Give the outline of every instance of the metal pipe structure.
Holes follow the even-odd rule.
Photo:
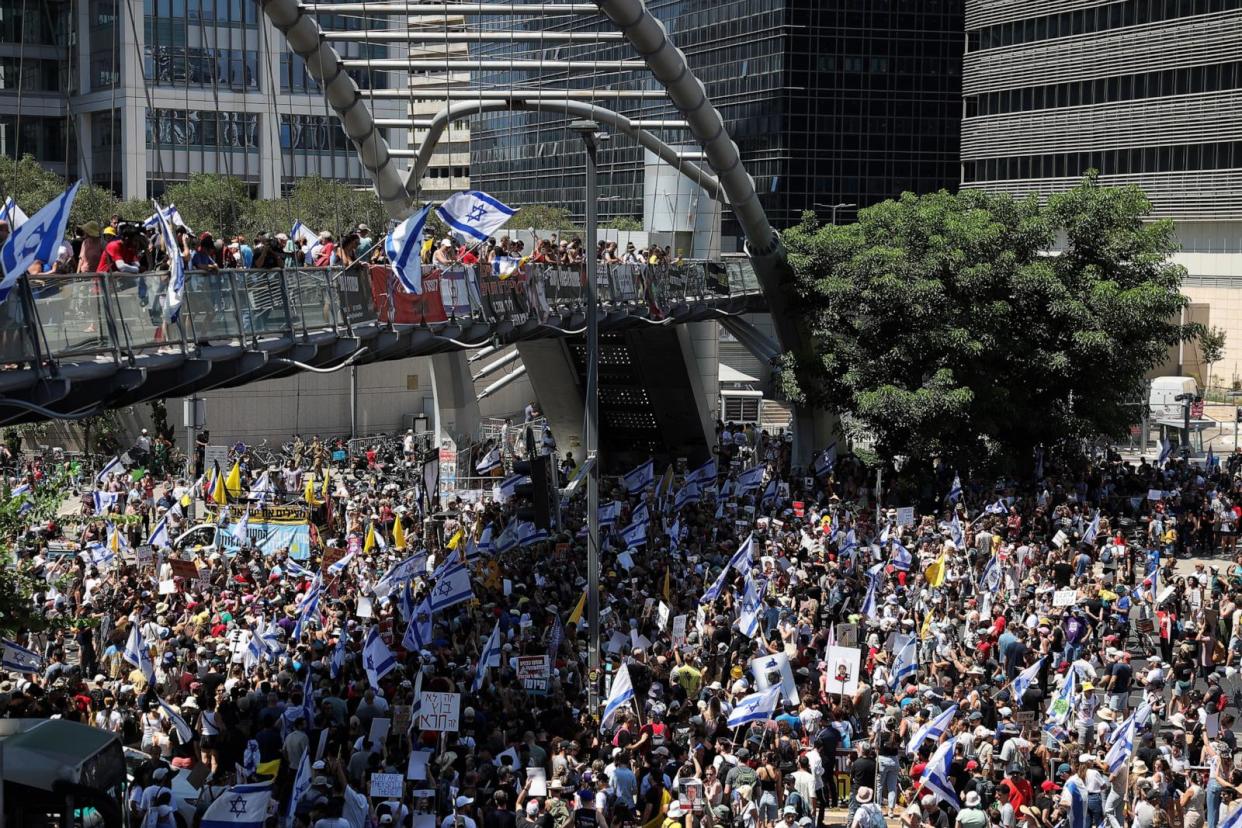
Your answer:
[[[497,347],[493,345],[489,345],[474,352],[467,357],[467,361],[471,363],[475,362],[490,355],[496,351]]]
[[[476,88],[455,88],[436,92],[431,88],[422,96],[434,99],[465,100],[497,99],[502,98],[516,100],[538,99],[557,100],[630,99],[655,100],[665,97],[659,90],[602,90],[580,89],[576,90],[531,88],[488,89]],[[394,99],[406,101],[412,97],[409,89],[382,89],[367,92],[368,97],[379,99]],[[413,98],[418,99],[420,90],[415,88]]]
[[[361,163],[370,172],[375,184],[375,189],[390,218],[400,219],[410,211],[411,203],[397,166],[389,152],[388,144],[376,127],[374,119],[364,101],[358,86],[342,67],[340,55],[326,43],[317,22],[299,6],[298,0],[261,0],[263,11],[271,22],[286,38],[291,49],[305,61],[307,71],[323,88],[325,96],[340,120],[344,131],[354,144]]]
[[[578,71],[638,71],[646,68],[642,61],[628,60],[604,60],[600,61],[580,60],[513,60],[450,58],[424,58],[410,59],[388,58],[347,58],[342,61],[346,69],[364,68],[413,71],[434,71],[459,72],[489,70],[522,71],[552,71],[559,70]]]
[[[427,129],[431,127],[433,123],[432,119],[424,118],[378,118],[374,120],[377,127],[386,128],[400,128]],[[677,120],[630,120],[629,126],[636,129],[659,130],[688,130],[688,125],[685,121]]]
[[[464,117],[485,112],[514,110],[553,111],[603,123],[611,129],[629,134],[643,146],[693,180],[713,198],[720,198],[723,194],[720,183],[700,166],[680,157],[676,150],[626,117],[606,108],[584,102],[564,100],[499,100],[483,99],[449,105],[434,116],[418,152],[415,164],[407,172],[406,185],[412,198],[416,193],[418,182],[430,164],[435,149],[443,133],[451,123]]]
[[[502,356],[485,366],[477,373],[473,375],[473,379],[477,381],[489,375],[511,363],[520,357],[520,353],[515,349],[510,353]]]
[[[558,4],[447,3],[423,3],[417,4],[360,2],[362,3],[313,3],[303,6],[309,13],[330,13],[363,16],[370,15],[396,15],[402,17],[444,17],[470,15],[524,16],[548,16],[593,15],[598,14],[598,8],[592,3]]]
[[[482,32],[457,31],[453,32],[437,32],[426,29],[410,29],[406,30],[387,29],[367,31],[365,35],[366,42],[433,43],[525,42],[542,44],[547,43],[571,43],[620,42],[624,36],[618,32],[545,32],[541,31],[531,32],[496,31]],[[365,38],[359,31],[334,30],[322,32],[324,40],[358,42]]]
[[[480,401],[503,388],[513,381],[520,377],[525,375],[527,368],[523,365],[483,389],[476,397]]]

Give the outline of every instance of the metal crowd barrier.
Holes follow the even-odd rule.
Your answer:
[[[427,324],[463,320],[489,324],[538,322],[584,307],[585,266],[528,263],[509,274],[490,272],[488,266],[426,269],[422,295],[400,291],[388,265],[359,264],[347,269],[292,268],[288,269],[188,271],[177,322],[165,321],[168,272],[55,275],[22,280],[0,309],[0,365],[64,361],[133,364],[136,353],[191,353],[211,344],[255,347],[268,338],[306,339],[312,333],[331,332],[352,337],[355,327],[380,324]],[[594,269],[599,302],[606,309],[632,308],[661,319],[677,304],[759,293],[759,285],[749,262],[740,257],[719,262],[688,261],[659,265],[600,264]]]

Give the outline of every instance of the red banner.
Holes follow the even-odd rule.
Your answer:
[[[424,272],[422,281],[423,293],[417,294],[405,293],[396,282],[389,267],[382,265],[372,265],[369,271],[378,320],[385,323],[408,324],[441,323],[448,321],[440,291],[440,273],[438,269],[432,269]]]

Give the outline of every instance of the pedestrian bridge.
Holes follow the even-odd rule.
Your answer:
[[[467,265],[425,272],[422,295],[402,293],[387,265],[360,265],[346,269],[226,270],[188,273],[178,322],[164,323],[160,309],[168,274],[78,274],[20,281],[3,307],[0,334],[0,425],[55,418],[77,419],[138,402],[236,386],[303,371],[330,371],[351,364],[439,354],[487,346],[567,338],[583,334],[586,316],[585,267],[530,264],[504,279]],[[749,258],[740,256],[716,261],[688,261],[667,265],[600,265],[595,272],[602,334],[731,317],[768,308]]]

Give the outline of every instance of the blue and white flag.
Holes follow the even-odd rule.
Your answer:
[[[510,550],[518,548],[517,526],[517,522],[513,521],[508,524],[495,539],[492,544],[492,554],[496,556],[502,555]]]
[[[449,227],[453,234],[472,243],[485,241],[503,226],[514,215],[516,211],[488,194],[474,189],[453,194],[436,209],[436,213]]]
[[[298,578],[311,578],[317,574],[313,572],[297,563],[297,562],[290,558],[285,561],[285,568],[289,575]]]
[[[627,549],[631,549],[646,545],[647,541],[647,531],[650,524],[646,521],[635,521],[621,531],[620,535],[621,539],[625,544]]]
[[[384,243],[385,253],[399,282],[406,293],[422,294],[421,251],[423,231],[430,208],[429,204],[403,221],[386,236]]]
[[[1046,658],[1046,655],[1021,672],[1012,682],[1012,699],[1015,707],[1021,706],[1024,693],[1036,679],[1043,664]]]
[[[951,537],[954,543],[958,549],[963,549],[965,541],[965,534],[958,514],[955,509],[948,525]]]
[[[27,214],[18,206],[13,198],[9,197],[5,201],[3,206],[0,210],[0,220],[7,221],[12,231],[16,229],[29,220]]]
[[[169,280],[166,297],[166,305],[164,311],[165,318],[174,323],[177,321],[182,302],[185,280],[186,263],[180,245],[177,240],[174,226],[167,215],[160,208],[157,202],[153,200],[156,210],[154,218],[157,222],[168,260],[169,270]],[[169,212],[176,213],[176,208],[170,205]]]
[[[817,477],[822,477],[828,475],[834,469],[837,458],[837,444],[835,441],[825,449],[815,458],[813,466],[813,474]]]
[[[499,448],[492,448],[476,465],[476,472],[480,474],[487,474],[502,465],[501,453]]]
[[[171,538],[168,529],[168,516],[167,512],[158,522],[149,536],[146,543],[156,549],[171,546]]]
[[[501,637],[499,619],[496,624],[482,648],[471,687],[471,692],[476,693],[480,690],[486,677],[487,668],[500,666],[501,658]]]
[[[1133,714],[1121,724],[1113,735],[1113,740],[1110,748],[1105,757],[1105,762],[1108,766],[1110,776],[1114,774],[1128,761],[1134,750],[1134,739],[1136,728],[1136,720]]]
[[[181,226],[190,229],[174,204],[169,204],[168,207],[161,210],[158,204],[153,202],[157,211],[143,221],[143,228],[149,230],[157,227],[163,221],[169,223],[174,227]]]
[[[622,510],[622,505],[618,500],[599,506],[599,523],[601,528],[610,526],[616,522],[620,515]]]
[[[294,241],[300,246],[304,243],[313,246],[317,244],[319,240],[319,235],[299,220],[295,220],[291,229],[289,236],[290,240]]]
[[[673,508],[674,512],[679,511],[687,505],[696,504],[701,501],[701,488],[697,482],[688,482],[679,489],[673,500]]]
[[[493,526],[490,522],[483,529],[477,541],[477,552],[481,554],[485,554],[489,555],[493,553]]]
[[[312,775],[309,750],[304,750],[297,770],[290,795],[287,819],[289,825],[293,825],[293,816],[298,804],[310,789],[312,784]]]
[[[95,482],[97,486],[101,485],[105,482],[109,475],[118,474],[116,475],[124,474],[125,468],[118,456],[114,456],[101,470],[96,477]]]
[[[114,563],[117,554],[111,549],[109,545],[98,543],[90,543],[86,548],[80,557],[87,561],[98,569],[102,569]]]
[[[342,634],[338,636],[338,640],[332,652],[329,663],[330,677],[336,680],[340,675],[344,666],[346,651],[346,637],[342,630]]]
[[[1100,513],[1097,508],[1095,515],[1085,531],[1082,538],[1082,543],[1088,545],[1093,545],[1099,533],[1100,523]]]
[[[674,547],[675,547],[682,538],[683,534],[683,528],[680,521],[680,516],[668,528],[665,533]]]
[[[187,745],[193,740],[194,734],[193,730],[181,715],[174,710],[166,701],[157,695],[157,701],[166,718],[173,724],[177,731],[182,745]]]
[[[955,476],[948,496],[949,502],[956,503],[961,498],[962,492],[962,487],[959,475],[955,473]]]
[[[868,586],[860,612],[866,617],[873,620],[878,620],[880,616],[878,611],[876,595],[882,576],[883,564],[877,564],[868,571]]]
[[[424,598],[415,609],[412,617],[408,623],[402,641],[402,647],[409,651],[416,652],[425,648],[432,639],[433,633],[433,612],[426,598]]]
[[[766,469],[762,464],[746,470],[739,475],[737,479],[737,492],[739,496],[744,495],[750,491],[757,489],[762,485]]]
[[[240,544],[246,545],[249,540],[248,534],[249,526],[249,508],[248,505],[240,520],[233,525],[231,532],[232,537]]]
[[[493,274],[499,278],[504,279],[509,277],[520,270],[521,264],[521,259],[516,257],[508,256],[497,256],[493,262]]]
[[[906,755],[915,755],[918,749],[926,739],[938,739],[946,733],[959,707],[954,704],[926,723],[913,734],[906,747]]]
[[[858,546],[855,530],[852,526],[841,540],[838,549],[838,553],[839,557],[849,556],[852,560],[854,554]]]
[[[56,262],[61,242],[65,239],[72,203],[81,184],[80,179],[18,227],[13,229],[6,242],[0,250],[0,267],[4,273],[0,281],[0,302],[4,301],[19,278],[38,260],[46,266]]]
[[[654,459],[649,460],[625,474],[623,480],[628,494],[635,495],[654,483]]]
[[[398,585],[426,572],[427,558],[426,552],[418,552],[400,561],[389,568],[376,584],[374,591],[378,594],[386,594]]]
[[[131,631],[124,650],[122,656],[125,661],[138,668],[146,677],[149,682],[154,675],[154,665],[150,656],[148,648],[137,623],[131,625]]]
[[[396,666],[396,658],[380,636],[378,627],[373,625],[368,630],[365,640],[362,654],[363,664],[372,688],[378,688],[378,682]]]
[[[909,571],[913,563],[913,559],[912,555],[909,551],[898,539],[894,538],[891,542],[891,547],[890,564],[896,569],[903,571]]]
[[[744,586],[739,609],[739,613],[737,625],[740,632],[752,640],[758,632],[761,612],[763,608],[761,592],[753,577],[748,572],[744,580]]]
[[[996,502],[986,507],[985,512],[992,515],[1004,515],[1008,513],[1008,508],[1003,499],[998,498]]]
[[[266,824],[271,797],[272,781],[266,783],[238,785],[231,787],[212,802],[203,814],[200,824],[201,828],[262,828]]]
[[[311,619],[318,619],[319,615],[318,609],[320,596],[322,589],[322,573],[316,575],[309,589],[299,601],[297,606],[298,618],[293,633],[293,640],[298,642]]]
[[[932,793],[938,801],[945,802],[958,811],[961,807],[950,774],[956,740],[955,736],[942,743],[929,760],[920,779],[922,788]]]
[[[717,465],[714,457],[708,459],[705,463],[691,471],[685,478],[685,483],[697,483],[707,485],[711,485],[715,483],[717,478]]]
[[[1053,725],[1064,726],[1068,721],[1075,708],[1078,683],[1076,665],[1071,664],[1062,686],[1050,703],[1046,718],[1047,723]]]
[[[313,671],[308,663],[302,691],[303,690],[302,712],[308,729],[313,728],[316,720],[316,711],[314,699],[314,694]]]
[[[731,571],[735,571],[741,574],[748,574],[753,567],[753,533],[741,544],[721,571],[716,580],[708,589],[701,598],[699,604],[705,604],[710,603],[718,598]]]
[[[634,699],[635,695],[627,665],[623,664],[613,678],[601,719],[601,731],[608,729],[619,710]]]
[[[1162,437],[1159,443],[1160,447],[1160,452],[1155,465],[1163,465],[1171,456],[1173,451],[1173,447],[1171,443],[1166,437]]]
[[[354,557],[357,551],[356,548],[347,553],[346,555],[329,565],[328,570],[328,574],[332,576],[339,576],[346,568]],[[379,534],[375,535],[378,539]]]
[[[727,727],[734,728],[757,721],[765,721],[771,718],[775,710],[780,697],[781,687],[778,683],[769,689],[751,694],[738,701],[728,717]]]
[[[24,647],[8,639],[0,639],[0,646],[2,650],[0,657],[0,666],[7,670],[22,673],[41,673],[44,666],[44,660],[39,654]]]
[[[1072,776],[1065,782],[1064,791],[1070,803],[1069,811],[1068,828],[1088,828],[1091,824],[1088,805],[1088,795],[1084,783],[1076,777]],[[1242,811],[1235,811],[1235,816]],[[1229,824],[1229,828],[1235,827]]]
[[[555,613],[553,624],[549,634],[548,645],[548,656],[550,662],[555,662],[562,642],[564,638],[563,625],[559,613]]]
[[[980,584],[985,591],[993,593],[997,592],[1001,584],[1002,574],[999,557],[993,554],[985,565],[980,577]]]
[[[766,507],[775,502],[778,495],[779,483],[778,479],[774,477],[768,483],[761,498],[761,506]]]
[[[912,635],[895,654],[893,664],[892,687],[897,689],[905,679],[916,674],[919,667],[917,653],[918,639]]]
[[[513,498],[519,485],[527,484],[531,482],[531,478],[527,476],[514,474],[494,485],[493,490],[495,499],[502,504]]]
[[[462,568],[458,568],[437,580],[427,599],[429,609],[433,612],[439,612],[457,604],[474,599],[469,570]]]
[[[118,502],[121,493],[103,492],[96,490],[92,494],[94,509],[96,515],[102,515],[115,506]]]
[[[528,521],[516,520],[514,524],[515,535],[518,546],[525,547],[540,542],[549,540],[550,536],[547,530],[537,526],[534,522]]]

